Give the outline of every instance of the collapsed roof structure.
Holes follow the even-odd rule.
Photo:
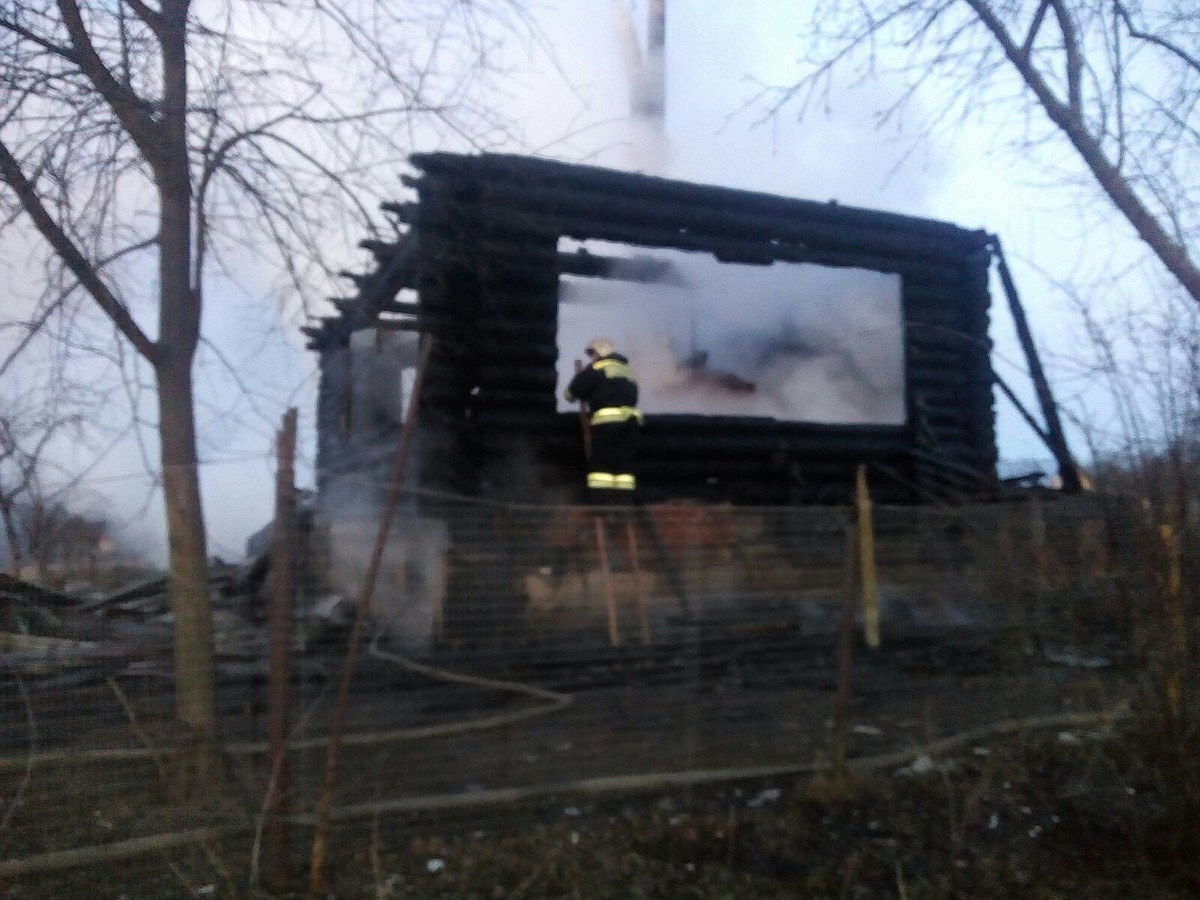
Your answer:
[[[780,271],[785,280],[803,269],[860,273],[891,280],[896,299],[894,336],[865,331],[842,344],[894,342],[891,412],[821,421],[747,402],[758,385],[753,373],[708,366],[706,347],[676,348],[673,372],[705,386],[705,395],[742,394],[706,413],[703,401],[679,412],[647,406],[638,466],[640,495],[649,502],[681,498],[760,504],[843,503],[851,496],[857,466],[871,465],[873,494],[883,503],[985,495],[995,487],[997,460],[988,334],[990,236],[943,222],[512,155],[414,154],[416,202],[383,204],[399,223],[394,242],[364,241],[377,263],[373,272],[351,276],[358,294],[335,301],[339,313],[305,329],[310,347],[321,354],[318,430],[319,490],[345,477],[383,470],[402,417],[417,332],[432,335],[432,349],[417,412],[421,438],[409,467],[409,485],[464,495],[541,502],[573,501],[582,490],[583,450],[578,416],[558,400],[568,356],[580,348],[563,341],[570,316],[568,282],[608,280],[626,291],[676,281],[679,258],[704,259],[708,266]],[[783,352],[793,362],[825,353],[806,344],[804,332],[856,305],[855,288],[806,300],[802,286],[784,294],[784,303],[811,310]],[[760,290],[753,287],[718,307],[694,308],[690,323],[749,314]],[[639,329],[653,301],[615,309],[607,321]],[[764,331],[734,338],[743,363]],[[812,366],[775,381],[793,389]],[[758,373],[781,372],[778,355]],[[651,361],[631,353],[636,371]],[[766,332],[792,327],[766,321]]]

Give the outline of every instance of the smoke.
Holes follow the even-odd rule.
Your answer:
[[[413,148],[469,151],[482,146],[658,174],[668,177],[923,214],[929,188],[941,183],[943,162],[901,166],[909,148],[889,142],[876,130],[878,109],[887,104],[883,86],[835,93],[832,118],[802,125],[786,119],[759,128],[754,112],[740,112],[758,83],[782,81],[791,70],[799,41],[792,28],[804,17],[776,0],[723,3],[670,0],[664,56],[647,47],[647,0],[613,0],[630,8],[643,54],[642,83],[631,84],[621,62],[621,47],[608,3],[533,4],[530,10],[556,55],[553,63],[521,42],[497,40],[488,61],[513,76],[487,105],[520,126],[520,141],[492,134],[460,138],[414,123]],[[816,270],[778,264],[767,269],[721,265],[706,257],[663,253],[701,294],[693,299],[686,288],[564,280],[560,340],[560,383],[564,383],[588,336],[609,333],[634,360],[649,411],[749,415],[818,421],[892,421],[899,417],[901,354],[898,338],[876,339],[878,321],[893,325],[899,308],[894,301],[845,302],[849,296],[893,297],[896,289],[871,283],[874,273],[833,272],[840,288]],[[256,266],[257,248],[223,251],[223,268],[238,273],[237,284],[213,269],[204,333],[222,355],[203,350],[197,367],[204,503],[213,553],[238,557],[246,536],[271,519],[275,432],[282,409],[295,404],[301,411],[300,481],[312,478],[313,360],[288,317],[264,302],[273,283]],[[166,560],[160,498],[133,442],[128,440],[92,470],[90,487],[158,560]],[[6,321],[24,315],[33,255],[10,228],[0,249],[0,284],[7,288]],[[312,221],[322,223],[321,240],[347,247],[344,267],[357,270],[365,264],[348,248],[363,235],[357,224],[346,230],[343,212],[326,204]],[[391,166],[363,171],[359,195],[366,209],[404,194]],[[731,390],[719,371],[755,384],[754,392]],[[661,122],[634,115],[635,108],[663,105]],[[154,419],[149,392],[137,396],[139,417]],[[398,419],[403,390],[382,403]],[[147,454],[154,466],[155,435],[145,433]],[[377,385],[395,384],[394,373],[381,372]],[[5,388],[17,392],[21,383],[9,372]],[[695,352],[708,352],[704,367],[696,366]]]
[[[630,359],[639,382],[642,409],[646,412],[769,417],[780,420],[842,424],[903,424],[905,412],[899,275],[887,273],[778,262],[768,267],[723,263],[705,255],[658,249],[653,259],[672,266],[675,277],[658,284],[564,278],[560,287],[558,373],[562,385],[569,379],[589,337],[609,336]],[[587,248],[611,256],[631,249],[596,243]],[[560,393],[559,410],[571,409]]]
[[[905,417],[904,368],[899,276],[890,273],[779,263],[766,267],[722,263],[707,255],[589,242],[586,249],[612,257],[646,257],[673,265],[676,277],[658,284],[564,278],[560,286],[559,385],[570,379],[588,338],[610,336],[635,365],[644,412],[767,417],[779,420],[845,424],[903,424]],[[592,133],[598,163],[669,177],[788,195],[829,198],[878,207],[884,181],[890,201],[917,211],[935,172],[895,169],[905,150],[871,133],[877,109],[887,105],[886,88],[838,93],[842,116],[817,130],[780,117],[770,128],[755,125],[756,114],[745,106],[756,82],[777,80],[791,65],[779,27],[794,15],[760,0],[718,9],[686,0],[669,4],[664,46],[654,41],[656,3],[637,1],[625,8],[617,2],[615,19],[593,21],[595,33],[613,35],[612,45],[600,41],[571,59],[579,71],[626,72],[626,81],[587,78],[591,98],[622,109],[622,115],[606,120],[602,134]],[[564,240],[559,248],[568,252],[579,244]]]

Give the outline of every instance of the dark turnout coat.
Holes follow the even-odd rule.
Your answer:
[[[638,429],[643,417],[637,407],[638,387],[630,369],[627,358],[620,354],[611,353],[594,361],[575,375],[565,391],[566,400],[586,402],[590,407],[591,454],[588,464],[587,483],[590,502],[600,504],[628,504],[637,485],[632,466]]]
[[[587,403],[591,411],[593,425],[626,420],[634,418],[641,422],[641,413],[637,410],[638,387],[630,369],[627,358],[619,353],[613,353],[597,359],[577,373],[566,388],[565,396],[568,401],[582,401]]]

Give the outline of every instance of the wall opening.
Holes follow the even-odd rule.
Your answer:
[[[799,423],[904,425],[906,414],[900,275],[870,270],[777,262],[766,266],[722,262],[710,255],[597,241],[581,242],[563,238],[558,251],[605,259],[606,278],[565,274],[560,278],[557,340],[560,412],[574,408],[560,396],[589,337],[609,336],[631,360],[639,380],[642,409],[647,413],[763,417]]]

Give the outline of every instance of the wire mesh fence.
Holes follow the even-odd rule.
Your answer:
[[[92,598],[7,591],[0,748],[0,880],[31,896],[54,896],[44,872],[136,855],[139,878],[162,879],[166,896],[214,884],[222,895],[260,880],[268,824],[287,824],[292,875],[305,867],[314,826],[327,813],[334,870],[365,848],[357,828],[382,820],[415,836],[437,815],[452,815],[458,831],[505,830],[520,816],[577,816],[588,798],[806,772],[832,764],[840,752],[894,766],[953,734],[1014,717],[1110,708],[1126,690],[1111,664],[1129,643],[1129,522],[1120,509],[1095,497],[1029,496],[1020,502],[951,508],[877,507],[870,511],[872,547],[863,548],[860,512],[849,508],[749,508],[684,504],[618,509],[500,504],[429,495],[405,497],[386,541],[377,546],[378,517],[342,510],[302,510],[285,660],[270,655],[267,623],[275,579],[270,548],[239,566],[213,571],[215,699],[222,764],[202,794],[181,770],[190,745],[178,723],[171,654],[171,616],[162,579],[150,579]],[[853,616],[853,662],[839,695],[839,636]],[[268,739],[272,711],[286,722],[287,752],[273,757]],[[284,699],[270,691],[271,659],[288,690]],[[355,609],[366,600],[361,640],[353,641]],[[879,647],[863,639],[878,611]],[[369,597],[362,589],[376,552],[378,565]]]

